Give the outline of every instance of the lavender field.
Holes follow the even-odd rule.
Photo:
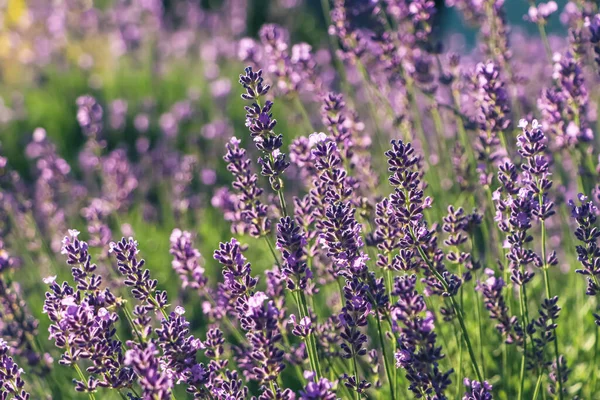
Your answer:
[[[479,0],[351,0],[0,0],[0,400],[50,399],[115,400],[249,399],[266,400],[404,399],[521,400],[600,399],[600,20],[597,1]]]

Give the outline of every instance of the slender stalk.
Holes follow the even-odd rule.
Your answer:
[[[599,340],[600,327],[596,324],[595,329],[594,353],[593,358],[593,365],[597,365],[598,356]],[[592,368],[591,391],[591,393],[596,393],[597,381],[597,375],[596,368]]]
[[[479,381],[483,383],[484,379],[479,368],[477,358],[474,352],[473,348],[464,320],[464,316],[454,296],[449,296],[450,301],[459,322],[463,337],[469,353],[474,371]],[[447,283],[441,274],[436,270],[431,261],[420,246],[417,246],[418,251],[422,259],[427,265],[436,278],[442,285],[445,291],[450,291]],[[411,235],[416,243],[416,238],[411,227]]]
[[[338,52],[339,48],[338,43],[336,38],[331,35],[327,35],[332,54],[332,56],[335,66],[340,78],[342,88],[347,94],[351,94],[351,88],[347,80],[346,71],[345,67],[343,63],[338,56]],[[324,18],[326,24],[328,28],[331,23],[330,17],[331,11],[329,0],[321,0],[321,5]]]
[[[127,321],[135,333],[140,343],[145,343],[144,337],[143,337],[138,329],[137,325],[134,323],[133,318],[130,312],[127,308],[126,305],[123,305],[123,311]]]
[[[283,182],[281,178],[277,177],[279,184],[279,189],[277,190],[276,191],[279,198],[280,205],[281,211],[284,217],[288,216],[285,199],[283,193]],[[268,152],[268,156],[272,164],[273,163],[274,165],[275,160],[273,154]],[[259,98],[255,99],[257,105],[262,109],[262,105]],[[302,109],[304,109],[302,104],[303,103],[299,102],[301,110]],[[265,152],[262,153],[265,154]]]
[[[316,340],[313,334],[311,332],[306,338],[306,346],[309,357],[309,361],[312,369],[315,373],[318,379],[322,377],[318,355],[318,350],[316,344]],[[302,291],[296,290],[294,293],[294,297],[296,301],[296,304],[302,318],[306,316],[310,318],[310,314],[307,305],[306,299]]]
[[[463,343],[461,339],[459,339],[459,350],[458,367],[456,383],[456,398],[460,398],[460,396],[463,391],[462,373],[463,371],[462,365],[463,361],[462,362],[463,352],[463,347],[462,343]],[[460,333],[456,332],[456,329],[454,325],[455,336],[460,337]]]
[[[533,400],[537,400],[541,386],[541,383],[543,374],[541,373],[540,373],[537,380],[534,393],[532,399]]]
[[[547,233],[544,219],[541,219],[541,255],[543,264],[543,268],[546,298],[549,299],[552,297],[550,285],[548,266],[546,256],[546,239]],[[563,400],[563,389],[562,374],[559,362],[560,358],[558,343],[558,336],[555,328],[554,337],[554,346],[555,358],[557,366],[557,375],[559,394],[559,399]],[[539,196],[539,200],[540,208],[543,204],[543,192]]]
[[[519,297],[522,323],[524,331],[523,344],[523,352],[521,360],[521,366],[519,378],[519,385],[518,400],[522,400],[523,396],[525,377],[525,366],[527,350],[527,340],[526,329],[527,325],[525,308],[526,304],[525,295],[526,291],[525,290],[524,285],[519,285]]]
[[[311,121],[308,113],[304,105],[300,99],[298,94],[296,92],[293,97],[293,101],[295,106],[301,114],[303,121],[306,126],[310,131],[310,133],[315,132],[315,129]]]
[[[72,364],[74,368],[82,382],[82,383],[86,384],[87,380],[84,375],[82,371],[79,366],[75,363]],[[88,395],[90,400],[95,400],[95,396],[94,394],[90,392]]]
[[[479,341],[479,345],[482,371],[484,376],[486,375],[485,360],[484,356],[483,335],[483,327],[481,315],[481,298],[477,292],[475,293],[476,299],[476,304],[478,325]]]
[[[265,235],[264,238],[273,257],[274,261],[281,270],[281,265],[279,260],[275,252],[273,245],[269,236]]]
[[[358,383],[359,376],[358,371],[358,367],[356,357],[356,355],[353,355],[352,360],[353,360],[353,364],[354,374],[356,379],[357,385]],[[360,394],[357,392],[359,391],[354,391],[354,396],[355,400],[360,400]]]
[[[389,363],[381,326],[380,320],[380,316],[378,311],[376,311],[376,317],[378,333],[380,343],[384,359],[384,366],[390,388],[391,400],[395,400],[394,382],[392,379]]]

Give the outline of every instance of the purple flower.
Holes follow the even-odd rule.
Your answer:
[[[176,228],[172,232],[170,239],[171,245],[170,252],[173,256],[172,267],[178,274],[182,282],[182,289],[189,287],[195,290],[200,290],[204,288],[207,282],[207,279],[204,274],[204,268],[200,265],[201,255],[199,251],[193,247],[192,236],[190,232],[180,230]]]
[[[280,151],[283,144],[283,136],[272,131],[278,122],[272,118],[271,108],[274,104],[268,99],[262,107],[260,98],[265,96],[269,89],[269,85],[263,86],[262,69],[255,73],[251,67],[245,68],[245,75],[240,75],[240,83],[247,92],[241,95],[243,99],[254,101],[251,105],[245,107],[246,113],[246,125],[249,129],[252,137],[256,146],[264,155],[258,160],[261,167],[261,175],[265,176],[269,179],[272,189],[279,192],[283,186],[283,181],[280,177],[289,165],[285,154]]]
[[[78,98],[76,102],[78,107],[77,116],[77,120],[85,135],[92,138],[97,138],[101,133],[103,125],[103,110],[99,103],[92,96],[86,95]]]
[[[444,356],[441,351],[442,349],[436,345],[436,335],[434,331],[433,314],[427,310],[424,298],[416,290],[416,275],[406,275],[395,280],[393,294],[398,297],[398,302],[392,307],[393,318],[399,322],[401,335],[396,353],[396,367],[405,369],[407,378],[410,383],[409,389],[418,396],[425,392],[435,394],[437,398],[445,398],[444,391],[451,383],[449,377],[453,371],[441,372],[439,362]]]
[[[590,43],[594,46],[592,46],[594,53],[594,59],[598,67],[600,67],[600,14],[596,14],[588,19],[586,22],[590,33]]]
[[[492,385],[485,381],[483,383],[476,381],[472,381],[465,377],[464,382],[467,391],[463,396],[462,400],[493,400],[492,389]]]
[[[108,288],[100,290],[101,278],[94,273],[96,266],[91,263],[87,243],[79,240],[77,231],[71,230],[63,242],[63,253],[67,255],[67,263],[72,265],[72,274],[77,286],[73,289],[66,281],[60,286],[54,278],[45,280],[50,286],[50,291],[46,293],[43,311],[48,315],[51,322],[49,329],[50,339],[54,340],[56,346],[65,350],[59,361],[61,365],[73,365],[84,359],[89,359],[92,364],[85,369],[90,375],[87,381],[75,381],[75,387],[77,391],[93,392],[97,386],[119,389],[129,387],[134,379],[134,375],[130,368],[124,366],[122,343],[116,336],[116,325],[119,319],[118,314],[113,310],[121,304]]]
[[[587,277],[587,287],[586,294],[589,296],[595,296],[600,292],[600,288],[596,283],[599,276],[600,278],[600,249],[597,242],[600,235],[600,231],[596,225],[597,217],[597,207],[584,196],[579,194],[579,206],[572,201],[568,202],[572,210],[571,214],[577,223],[577,227],[574,233],[575,237],[582,243],[576,246],[577,258],[583,267],[575,271]],[[594,314],[596,324],[600,326],[600,314]]]
[[[476,67],[475,75],[473,77],[476,102],[478,107],[477,120],[479,127],[478,142],[476,146],[479,160],[484,162],[488,167],[495,164],[502,156],[504,151],[501,147],[501,139],[503,132],[509,128],[511,123],[510,116],[509,97],[504,83],[501,78],[499,67],[490,60],[486,63],[479,63]]]
[[[138,251],[138,243],[131,237],[127,239],[123,237],[119,242],[110,242],[110,252],[113,253],[116,259],[119,272],[125,276],[125,285],[131,287],[131,291],[134,297],[140,302],[140,306],[147,311],[163,311],[167,304],[167,297],[166,292],[156,290],[157,284],[157,280],[151,278],[149,269],[144,269],[145,260],[137,257]]]
[[[337,397],[333,389],[332,383],[325,378],[321,378],[317,380],[313,377],[306,385],[303,390],[299,392],[301,400],[335,400]]]
[[[125,357],[125,364],[132,367],[138,378],[139,385],[142,389],[142,400],[167,400],[171,398],[171,390],[173,386],[173,382],[170,376],[159,365],[158,351],[153,341],[144,345],[138,344],[134,344],[134,348],[127,351]]]
[[[202,386],[208,378],[208,371],[205,371],[204,365],[197,362],[197,352],[203,346],[200,340],[189,334],[189,323],[181,312],[171,312],[169,316],[161,321],[161,327],[156,329],[157,339],[156,344],[162,350],[161,365],[168,373],[171,378],[177,383],[184,382],[194,387],[192,390]]]
[[[513,334],[513,328],[517,327],[517,331],[521,331],[517,317],[509,317],[508,308],[505,301],[503,292],[504,292],[506,285],[504,281],[501,277],[496,277],[492,273],[484,282],[478,282],[476,288],[482,295],[484,299],[484,304],[489,313],[491,318],[497,321],[496,328],[501,335],[505,338],[506,343],[513,343],[519,338]]]
[[[306,236],[292,218],[286,217],[281,219],[277,226],[277,241],[276,246],[282,253],[283,262],[281,272],[286,278],[287,284],[287,288],[292,291],[299,289],[299,290],[306,291],[309,278],[311,277],[311,273],[307,265],[305,248],[307,244]]]
[[[21,376],[22,372],[20,368],[9,354],[9,347],[3,339],[0,339],[0,392],[2,392],[2,399],[8,399],[9,394],[13,396],[14,400],[27,400],[30,398],[30,394],[24,389],[25,383]]]
[[[256,174],[252,173],[250,166],[251,162],[246,154],[246,150],[239,146],[240,141],[233,137],[226,146],[227,152],[223,159],[228,163],[227,169],[233,174],[235,179],[232,186],[240,194],[235,198],[230,198],[233,208],[236,212],[232,217],[236,222],[231,229],[238,233],[244,233],[248,232],[252,237],[259,237],[267,234],[270,230],[270,222],[267,216],[268,209],[260,200],[263,190],[257,184],[258,178]]]
[[[220,244],[218,249],[214,251],[214,259],[218,261],[223,267],[223,271],[224,283],[221,285],[225,292],[231,295],[231,307],[235,304],[237,298],[241,296],[252,294],[259,280],[251,277],[251,266],[242,253],[242,249],[239,243],[235,238],[229,242]]]

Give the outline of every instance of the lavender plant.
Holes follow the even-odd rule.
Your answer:
[[[477,28],[475,48],[461,46],[438,3],[426,0],[321,0],[321,7],[299,0],[277,0],[264,7],[244,0],[166,2],[113,0],[101,2],[1,1],[0,105],[0,399],[263,400],[324,399],[592,399],[597,396],[600,347],[599,146],[600,15],[596,2],[579,0],[564,4],[529,1],[525,24],[536,24],[537,35],[513,26],[512,5],[499,0],[446,0],[464,22]]]

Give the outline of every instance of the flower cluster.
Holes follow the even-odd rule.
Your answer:
[[[102,278],[94,273],[96,265],[91,263],[87,243],[78,239],[79,232],[72,229],[63,241],[63,252],[67,257],[67,263],[72,266],[72,275],[77,287],[72,287],[65,281],[61,286],[55,281],[56,277],[50,277],[45,280],[50,287],[50,291],[46,293],[44,310],[52,323],[49,329],[50,339],[54,340],[56,346],[65,350],[58,363],[79,369],[77,364],[83,360],[90,360],[93,364],[85,369],[90,374],[88,380],[81,374],[75,382],[76,391],[94,392],[97,386],[118,389],[129,387],[134,379],[133,371],[124,365],[123,343],[116,337],[116,327],[120,317],[114,310],[119,306],[119,302],[109,288],[101,289]]]
[[[232,230],[237,233],[249,232],[252,236],[259,237],[264,235],[270,231],[270,222],[267,217],[268,207],[261,202],[260,198],[263,192],[262,188],[257,185],[258,178],[256,174],[253,174],[250,168],[251,162],[246,154],[246,150],[240,147],[240,142],[236,137],[232,137],[227,145],[227,152],[223,159],[228,163],[227,169],[234,175],[235,179],[232,185],[239,193],[236,197],[232,199],[232,207],[234,212]]]
[[[10,348],[4,340],[0,339],[0,388],[2,391],[2,398],[8,399],[9,395],[12,395],[15,400],[27,400],[30,398],[30,394],[24,389],[25,385],[25,381],[21,378],[22,371],[19,366],[9,354]]]
[[[444,372],[440,369],[439,362],[444,356],[440,347],[436,343],[436,335],[434,331],[434,318],[432,313],[428,311],[424,299],[416,290],[417,279],[415,275],[406,275],[395,280],[393,294],[398,297],[398,301],[393,307],[392,311],[395,319],[401,326],[400,330],[399,347],[395,355],[396,365],[406,370],[406,376],[410,383],[409,389],[417,395],[423,393],[440,398],[445,398],[444,391],[451,383],[449,378],[453,371],[451,370]]]
[[[204,269],[201,265],[201,255],[199,251],[193,247],[192,236],[190,232],[180,230],[176,228],[171,234],[170,240],[171,244],[170,252],[173,257],[172,266],[179,276],[182,281],[182,288],[190,287],[191,289],[200,290],[204,288],[207,282]]]
[[[283,181],[280,177],[289,165],[285,154],[280,151],[283,144],[283,136],[272,131],[278,122],[272,118],[271,108],[274,104],[270,101],[266,101],[263,107],[260,102],[261,98],[268,93],[270,86],[263,84],[262,69],[256,72],[249,66],[245,71],[245,75],[240,75],[240,83],[246,91],[242,96],[243,99],[253,101],[251,105],[245,107],[246,113],[246,124],[249,129],[257,148],[264,154],[259,160],[261,167],[261,174],[268,178],[273,190],[278,191],[282,189],[283,185]]]

